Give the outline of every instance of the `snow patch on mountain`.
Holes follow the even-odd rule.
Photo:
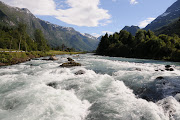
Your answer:
[[[170,14],[170,12],[166,12],[162,14],[161,17],[164,17]]]
[[[91,39],[96,40],[98,39],[96,37],[91,35],[87,33],[79,33],[82,35]]]

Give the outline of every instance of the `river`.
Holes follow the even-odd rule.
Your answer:
[[[40,60],[33,60],[23,63],[15,65],[3,67],[0,67],[0,120],[180,120],[180,63],[158,61],[152,60],[134,59],[113,57],[99,56],[88,54],[82,54],[78,57],[75,55],[62,55],[56,56],[60,59],[56,61],[47,61],[39,59]],[[83,65],[80,67],[66,68],[59,67],[62,63],[67,62],[67,57],[70,57]],[[172,65],[174,71],[165,71],[165,65]],[[84,71],[85,73],[81,75],[77,75],[73,74],[80,70]]]

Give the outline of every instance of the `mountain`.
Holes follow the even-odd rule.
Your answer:
[[[140,28],[137,26],[126,26],[121,30],[125,30],[129,32],[134,36],[136,33]]]
[[[99,41],[100,41],[103,35],[102,35],[97,38]]]
[[[175,34],[179,36],[180,38],[180,19],[178,20],[177,20],[171,23],[166,26],[162,27],[161,28],[154,31],[155,33],[155,34],[159,35],[162,34],[171,35]]]
[[[153,31],[158,29],[159,28],[160,28],[173,22],[177,20],[180,16],[180,0],[178,0],[173,4],[161,15],[157,17],[157,18],[144,28],[146,30],[150,29],[151,30]]]
[[[62,45],[63,44],[68,47],[71,47],[77,49],[75,50],[91,51],[96,49],[99,42],[100,41],[96,38],[88,34],[83,34],[77,31],[70,27],[65,27],[53,24],[46,21],[44,21],[34,16],[28,9],[24,8],[21,9],[16,7],[12,7],[0,1],[0,24],[10,26],[16,26],[20,23],[23,23],[27,25],[27,33],[33,38],[34,34],[33,36],[35,30],[38,29],[42,30],[42,31],[51,47],[57,47]]]

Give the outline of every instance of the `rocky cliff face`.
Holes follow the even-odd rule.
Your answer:
[[[20,23],[23,23],[27,25],[28,27],[27,31],[31,37],[33,37],[34,31],[37,29],[41,29],[43,32],[51,47],[55,47],[60,46],[63,44],[67,45],[66,46],[75,48],[77,50],[81,50],[88,51],[95,50],[99,42],[99,40],[94,37],[90,36],[91,35],[82,34],[79,32],[70,27],[65,27],[49,23],[49,22],[41,20],[41,19],[35,17],[28,9],[24,8],[21,9],[16,7],[12,7],[7,5],[0,1],[0,24],[6,25],[9,26],[16,26]]]

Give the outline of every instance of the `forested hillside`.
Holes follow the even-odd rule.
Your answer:
[[[31,38],[26,31],[27,27],[25,24],[19,24],[18,27],[10,27],[0,26],[0,48],[7,49],[11,49],[27,51],[46,51],[50,49],[48,45],[47,46],[47,41],[44,37],[41,30],[37,29],[36,29],[34,33],[34,38],[36,39],[31,39]]]
[[[82,34],[74,29],[70,27],[65,27],[50,23],[46,21],[44,21],[34,16],[28,9],[24,8],[22,8],[12,7],[0,1],[0,24],[3,25],[10,26],[8,27],[14,26],[18,27],[18,24],[22,23],[27,25],[27,32],[31,39],[34,39],[34,33],[36,29],[40,29],[44,35],[44,36],[51,47],[54,48],[60,47],[63,45],[67,46],[69,48],[73,48],[77,50],[84,51],[91,51],[96,49],[98,45],[99,41],[99,40],[93,37],[86,34]]]
[[[157,35],[162,34],[172,35],[175,34],[179,36],[180,38],[180,18],[174,22],[167,25],[161,28],[156,30],[155,32]]]
[[[139,30],[134,37],[128,32],[123,30],[118,33],[114,33],[114,34],[109,36],[107,33],[105,36],[103,36],[97,49],[96,53],[100,55],[114,56],[121,57],[143,58],[151,59],[168,60],[176,61],[180,61],[180,38],[176,35],[170,36],[163,34],[156,36],[153,32],[149,30],[147,31],[143,30]]]

